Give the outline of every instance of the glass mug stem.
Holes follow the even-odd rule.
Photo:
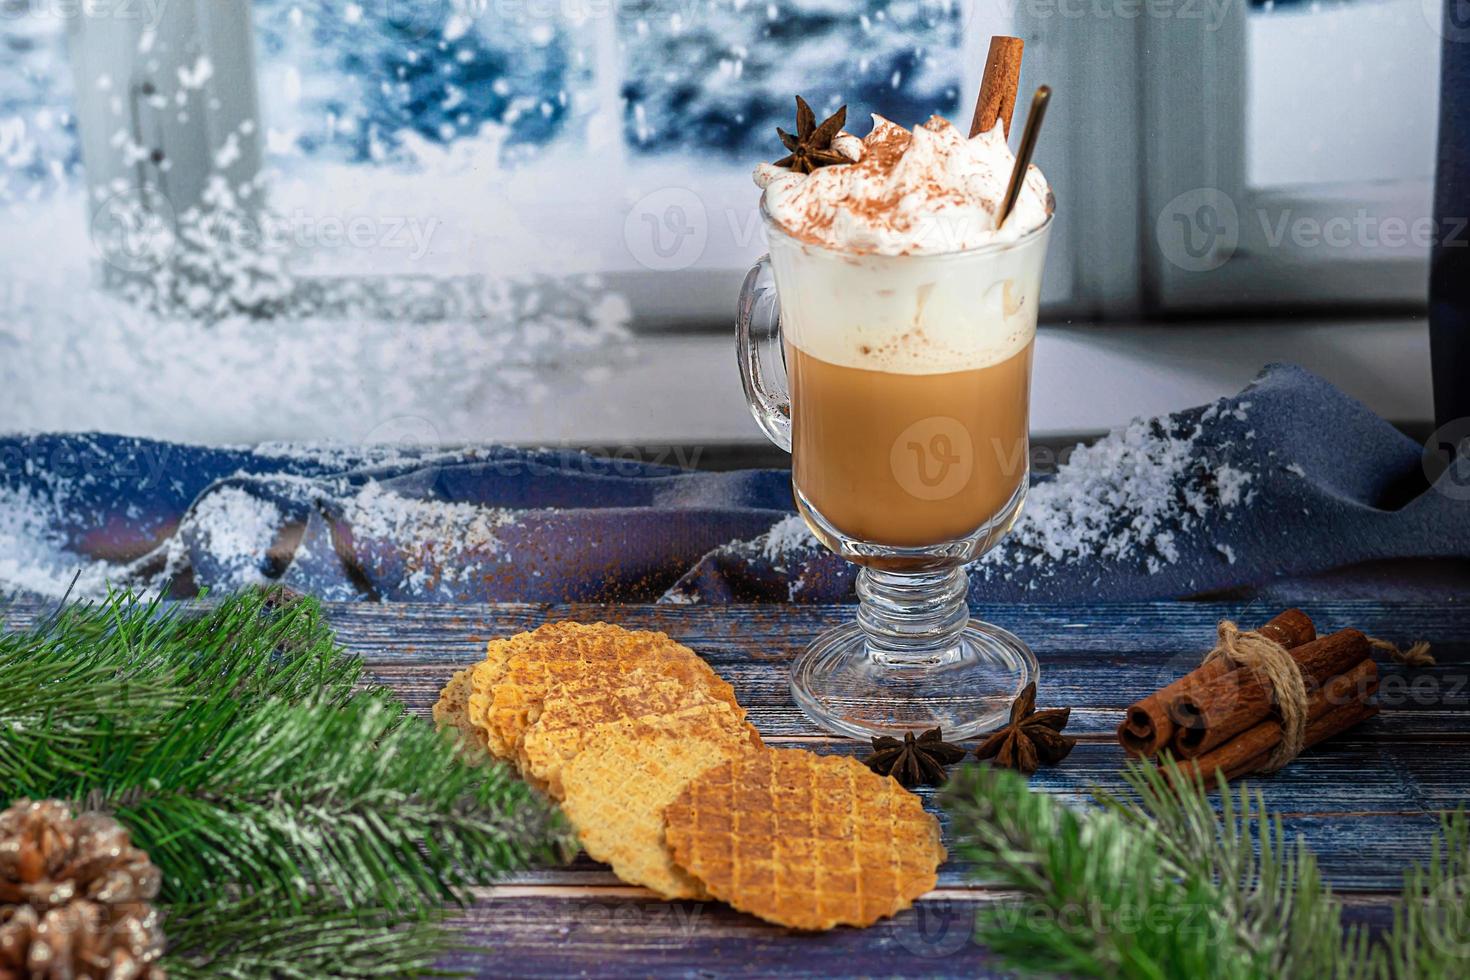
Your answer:
[[[864,567],[859,571],[856,588],[860,601],[857,620],[866,637],[866,654],[874,663],[894,667],[930,666],[950,662],[961,656],[960,640],[970,619],[967,603],[968,579],[962,567],[932,572],[896,572]]]

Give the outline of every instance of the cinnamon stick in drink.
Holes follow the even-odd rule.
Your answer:
[[[1366,702],[1378,690],[1379,678],[1377,665],[1370,657],[1347,672],[1331,679],[1312,693],[1309,698],[1303,746],[1309,746],[1340,732],[1377,712],[1377,707]],[[1271,717],[1197,758],[1179,761],[1181,773],[1192,778],[1212,776],[1217,769],[1222,771],[1228,780],[1260,770],[1283,739],[1283,729],[1279,720]]]
[[[1019,86],[1024,40],[1018,37],[996,35],[992,37],[970,132],[971,137],[992,129],[998,119],[1003,121],[1005,134],[1008,139]]]
[[[1171,746],[1180,758],[1198,757],[1271,716],[1274,710],[1273,692],[1269,682],[1254,670],[1245,669],[1232,672],[1186,690],[1169,702],[1168,711],[1175,728]],[[1290,650],[1301,671],[1308,693],[1336,675],[1345,673],[1371,655],[1367,637],[1356,629],[1346,629]]]
[[[1129,707],[1117,731],[1119,742],[1131,755],[1145,757],[1154,756],[1174,738],[1175,725],[1168,713],[1168,705],[1175,698],[1197,685],[1206,684],[1233,671],[1235,666],[1223,658],[1217,658]],[[1311,619],[1299,609],[1288,609],[1261,626],[1257,631],[1290,649],[1301,646],[1314,640],[1317,634]]]

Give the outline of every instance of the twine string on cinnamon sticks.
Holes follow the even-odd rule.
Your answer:
[[[1231,664],[1253,670],[1266,679],[1273,693],[1281,719],[1282,737],[1262,768],[1267,772],[1276,771],[1291,762],[1302,751],[1308,718],[1308,693],[1300,664],[1282,644],[1258,631],[1242,631],[1231,620],[1222,620],[1217,626],[1217,645],[1205,656],[1204,663],[1223,658]]]
[[[1311,692],[1308,709],[1308,721],[1304,734],[1304,748],[1308,748],[1373,716],[1379,709],[1368,700],[1377,692],[1379,678],[1376,664],[1368,657],[1347,673],[1335,677]],[[1194,779],[1207,778],[1211,773],[1222,772],[1228,781],[1247,774],[1260,772],[1282,737],[1281,723],[1273,715],[1225,743],[1198,757],[1179,760],[1179,775]]]
[[[1224,670],[1223,677],[1202,686],[1186,689],[1173,698],[1167,709],[1178,726],[1169,745],[1176,755],[1189,758],[1206,753],[1278,711],[1274,689],[1268,677],[1254,669],[1234,670],[1235,662],[1222,657],[1195,671],[1196,677],[1218,664]],[[1290,649],[1302,672],[1303,681],[1310,689],[1349,669],[1371,655],[1367,637],[1359,630],[1347,628],[1298,646],[1264,626],[1259,631]]]
[[[1430,652],[1431,646],[1426,640],[1416,641],[1405,650],[1390,641],[1374,637],[1368,637],[1368,643],[1373,648],[1387,652],[1395,662],[1414,668],[1433,666],[1438,662]]]

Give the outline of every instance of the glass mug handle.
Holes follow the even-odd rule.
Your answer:
[[[787,452],[791,451],[790,395],[788,391],[780,327],[779,305],[769,255],[764,255],[747,273],[740,294],[737,318],[737,350],[743,387],[749,407],[757,423],[770,441]]]

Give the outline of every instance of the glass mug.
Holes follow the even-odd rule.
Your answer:
[[[761,207],[769,248],[744,280],[737,319],[738,354],[746,396],[758,424],[774,443],[792,454],[793,497],[808,527],[823,544],[859,568],[857,620],[821,634],[796,660],[790,681],[794,698],[809,717],[828,730],[857,738],[942,727],[947,738],[964,739],[1004,722],[1011,702],[1039,673],[1035,657],[1022,641],[1004,629],[969,617],[965,565],[991,549],[1015,523],[1027,491],[1029,471],[1029,388],[1040,285],[1051,219],[1016,241],[939,254],[884,256],[828,248],[794,239]]]

